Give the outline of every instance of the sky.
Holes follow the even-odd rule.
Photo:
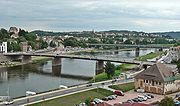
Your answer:
[[[97,31],[104,30],[128,30],[139,31],[152,32],[175,31],[180,31],[180,0],[0,0],[0,27],[3,28],[9,29],[9,27],[13,26],[24,29],[30,31],[35,30],[58,31],[74,31],[93,30]]]

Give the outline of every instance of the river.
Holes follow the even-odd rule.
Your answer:
[[[86,60],[66,59],[62,59],[62,62],[61,69],[52,69],[52,62],[51,60],[41,63],[22,65],[24,66],[17,66],[9,68],[4,68],[0,70],[0,96],[7,96],[8,92],[8,87],[9,89],[9,93],[12,98],[17,97],[24,96],[26,91],[44,92],[50,90],[56,89],[61,85],[72,86],[80,84],[87,83],[88,81],[89,80],[76,76],[93,77],[95,74],[95,61]],[[108,56],[112,56],[118,58],[129,58],[133,59],[135,56],[135,52],[136,51],[132,50],[130,51],[110,52],[101,52],[94,55],[104,56],[104,55]],[[146,49],[144,50],[140,50],[139,56],[155,51],[155,49]],[[83,54],[81,55],[85,55],[87,54]]]

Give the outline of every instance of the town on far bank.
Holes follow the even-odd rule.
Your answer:
[[[151,33],[123,30],[95,31],[96,30],[88,31],[60,32],[52,32],[36,30],[30,32],[20,28],[11,27],[8,29],[1,28],[0,32],[0,81],[2,84],[4,91],[0,91],[0,106],[8,105],[15,106],[23,105],[24,106],[106,106],[180,106],[180,39],[172,33],[180,33],[178,32]],[[23,89],[14,94],[13,90],[18,90],[18,88]],[[40,80],[46,81],[41,84]],[[69,69],[70,73],[64,71]],[[38,78],[36,74],[40,74]]]

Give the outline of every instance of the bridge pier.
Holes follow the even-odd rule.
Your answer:
[[[104,61],[100,60],[96,62],[96,68],[95,72],[96,70],[96,75],[100,73],[104,72],[104,68],[103,70],[104,66]]]
[[[54,57],[54,59],[52,61],[52,66],[54,66],[61,65],[61,58],[59,57]]]
[[[135,52],[135,56],[138,57],[139,57],[140,48],[138,47],[136,47]]]
[[[26,63],[31,63],[32,61],[32,57],[31,56],[27,56],[23,55],[21,61],[23,63],[28,64]]]
[[[61,58],[59,57],[54,57],[54,59],[52,61],[52,74],[56,76],[60,76],[61,72]]]
[[[163,48],[160,48],[159,51],[163,51]]]

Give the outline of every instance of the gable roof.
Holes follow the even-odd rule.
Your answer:
[[[170,78],[168,77],[172,76],[172,72],[169,68],[164,65],[166,64],[158,63],[156,64],[155,64],[150,67],[148,67],[148,68],[137,75],[134,77],[137,78],[141,79],[152,80],[161,82],[165,82],[167,78]]]
[[[123,104],[118,106],[152,106],[152,105],[141,103],[127,103]]]

